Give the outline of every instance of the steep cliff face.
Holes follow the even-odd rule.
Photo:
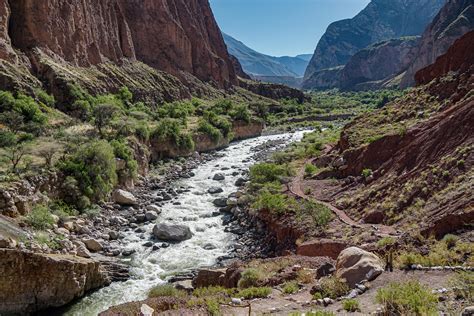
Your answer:
[[[457,39],[466,33],[474,29],[474,4],[472,0],[449,0],[424,33],[415,59],[408,69],[401,82],[401,87],[407,87],[414,84],[414,77],[417,71],[435,62],[436,58],[444,54],[453,43]]]
[[[445,2],[445,0],[422,0],[418,1],[398,0],[373,0],[366,8],[353,18],[336,22],[330,25],[318,44],[316,48],[315,53],[305,73],[305,81],[309,80],[313,74],[324,69],[345,65],[352,56],[362,49],[372,44],[392,38],[396,38],[404,36],[409,36],[421,34]]]
[[[0,72],[1,82],[8,78],[22,88],[29,86],[20,84],[26,75],[17,71],[11,73],[11,65],[19,65],[41,80],[54,92],[63,89],[66,82],[75,82],[80,84],[99,87],[97,92],[104,90],[113,90],[128,82],[132,84],[131,90],[143,89],[138,94],[157,90],[162,91],[159,96],[153,95],[152,99],[170,99],[189,95],[189,91],[166,95],[169,86],[173,86],[176,90],[184,90],[184,83],[192,92],[197,81],[203,81],[202,85],[217,88],[228,88],[238,82],[220,31],[216,23],[207,0],[178,1],[164,0],[155,1],[121,0],[106,0],[102,1],[84,0],[18,0],[12,1],[0,0],[0,57],[2,66],[7,64]],[[143,87],[135,81],[137,73],[151,82]],[[175,83],[169,78],[170,74],[180,79],[183,84]],[[85,69],[90,69],[90,75]],[[122,68],[125,63],[128,67]]]
[[[351,89],[378,88],[389,82],[392,78],[405,70],[414,58],[419,40],[419,37],[404,38],[394,39],[375,44],[367,48],[362,50],[353,56],[346,65],[340,75],[340,87],[343,89]]]
[[[447,53],[438,58],[435,63],[421,70],[415,75],[416,83],[419,85],[426,84],[435,79],[443,76],[452,71],[459,71],[464,72],[468,71],[470,67],[473,67],[474,63],[474,31],[471,31],[459,39],[448,49]]]

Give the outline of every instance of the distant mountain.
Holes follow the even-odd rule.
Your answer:
[[[295,57],[286,56],[280,57],[274,57],[260,53],[250,48],[240,41],[224,33],[223,34],[224,40],[228,48],[229,53],[237,58],[240,62],[244,71],[251,76],[270,77],[295,77],[293,78],[303,77],[306,68],[312,55],[309,54],[299,55]]]
[[[315,82],[310,76],[325,69],[343,66],[359,51],[373,44],[390,39],[408,36],[421,35],[426,27],[432,20],[447,0],[372,0],[365,9],[353,18],[335,22],[330,25],[316,47],[315,53],[306,70],[304,87],[311,88],[308,83]]]

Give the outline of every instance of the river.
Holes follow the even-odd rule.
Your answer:
[[[153,224],[146,224],[143,228],[146,232],[147,239],[141,239],[138,233],[127,232],[122,242],[126,249],[133,249],[137,251],[130,257],[121,260],[131,267],[131,279],[125,282],[116,282],[87,296],[71,307],[64,315],[91,316],[96,315],[112,306],[127,302],[145,299],[149,290],[154,286],[165,282],[166,278],[172,275],[215,265],[217,259],[221,256],[227,255],[231,252],[236,236],[231,233],[225,231],[221,216],[213,217],[212,214],[218,210],[213,204],[213,200],[219,197],[225,197],[238,190],[234,183],[241,175],[231,175],[237,170],[246,170],[256,162],[253,157],[255,147],[274,140],[284,140],[279,147],[284,147],[293,142],[300,141],[305,132],[300,131],[292,134],[286,134],[263,136],[234,143],[220,152],[222,156],[198,166],[194,171],[195,176],[177,181],[176,185],[190,190],[179,195],[179,201],[182,205],[175,205],[172,200],[162,207],[162,212],[156,222],[163,222],[177,224],[183,224],[189,226],[194,235],[191,239],[155,251],[143,246],[144,242],[151,239]],[[207,193],[208,189],[215,186],[223,188],[223,193],[215,195]],[[215,182],[212,178],[215,173],[225,173],[225,180]]]

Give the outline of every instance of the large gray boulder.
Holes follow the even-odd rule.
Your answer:
[[[168,241],[183,241],[192,238],[192,233],[189,227],[184,225],[172,225],[160,223],[155,225],[153,229],[153,235],[161,240]]]
[[[115,191],[114,192],[112,196],[113,201],[118,204],[123,205],[129,206],[130,205],[137,205],[138,203],[137,199],[136,198],[133,194],[129,192],[124,190],[119,189]]]
[[[383,262],[379,257],[372,253],[368,252],[356,247],[350,247],[342,251],[337,258],[336,271],[336,277],[344,279],[352,289],[357,284],[364,280],[371,281],[378,277],[384,270]]]

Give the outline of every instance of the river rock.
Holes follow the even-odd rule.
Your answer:
[[[194,278],[192,283],[195,288],[198,288],[214,286],[223,286],[225,283],[226,269],[200,269],[196,277]]]
[[[246,179],[242,178],[238,178],[235,183],[235,186],[240,187],[244,185],[246,185],[244,184],[248,181]]]
[[[77,241],[73,241],[73,243],[76,248],[76,255],[83,258],[90,258],[91,256],[91,254],[83,242],[76,240]]]
[[[222,173],[218,173],[214,175],[212,179],[216,181],[221,181],[225,179],[225,175]]]
[[[183,281],[178,281],[174,283],[174,287],[179,290],[183,290],[189,293],[191,293],[194,289],[193,285],[192,284],[192,280],[181,280]]]
[[[148,211],[145,213],[145,217],[147,221],[152,221],[157,219],[158,217],[158,216],[157,212],[153,211]]]
[[[14,239],[5,237],[0,235],[0,248],[16,248],[17,244],[17,243]]]
[[[140,308],[140,316],[153,316],[155,311],[153,308],[146,304],[142,304]]]
[[[345,280],[352,289],[357,284],[364,280],[371,281],[378,277],[383,271],[383,263],[378,256],[372,253],[368,252],[356,247],[350,247],[341,252],[337,259],[336,270],[336,276]]]
[[[98,262],[88,259],[67,255],[54,255],[38,254],[14,250],[0,249],[0,310],[2,314],[28,315],[47,308],[63,306],[83,296],[90,291],[106,285],[109,281]]]
[[[223,189],[219,187],[212,187],[208,189],[208,193],[211,194],[215,194],[222,193],[223,191]]]
[[[114,202],[118,204],[128,206],[133,205],[137,205],[138,203],[136,198],[133,194],[129,192],[124,190],[119,189],[115,191],[114,192],[112,196]]]
[[[156,212],[158,214],[162,213],[161,212],[160,208],[156,205],[152,204],[146,207],[146,210],[152,212]]]
[[[102,250],[103,248],[102,244],[98,241],[95,239],[89,238],[87,238],[82,240],[85,245],[87,248],[89,250],[93,252],[97,252]]]
[[[158,239],[166,241],[183,241],[192,238],[192,233],[189,227],[184,225],[170,225],[162,223],[160,224],[156,224],[153,229],[153,235],[157,237]]]
[[[217,207],[226,207],[227,205],[227,198],[218,198],[213,201],[213,204]]]

